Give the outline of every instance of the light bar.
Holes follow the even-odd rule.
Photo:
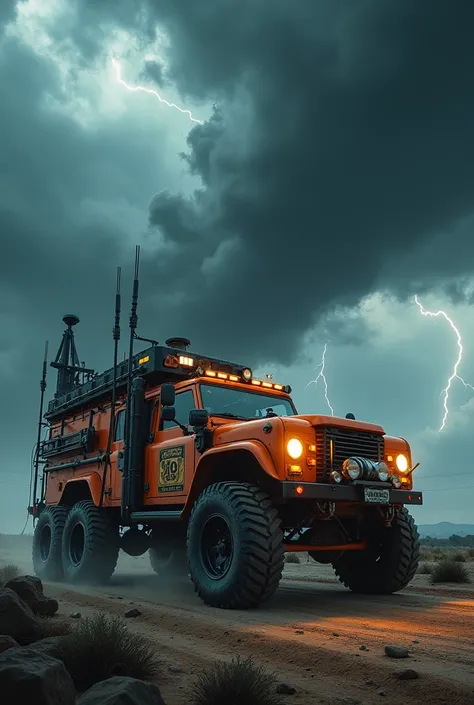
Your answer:
[[[150,360],[150,356],[148,355],[144,357],[139,359],[138,364],[140,365],[144,364]]]
[[[179,356],[179,364],[183,366],[192,367],[194,366],[194,360],[192,357],[186,356]]]

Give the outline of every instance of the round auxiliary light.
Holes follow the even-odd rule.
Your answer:
[[[388,465],[383,461],[377,463],[377,471],[379,479],[383,482],[387,482],[390,476],[390,471]]]
[[[247,368],[242,371],[242,376],[245,381],[250,381],[250,380],[252,377],[252,370],[249,368]]]
[[[294,460],[298,460],[302,455],[304,450],[303,445],[299,439],[295,438],[291,438],[287,443],[287,452],[290,457]]]
[[[401,484],[402,484],[400,479],[397,475],[393,475],[391,479],[393,486],[397,489],[401,488]]]
[[[405,473],[408,469],[408,461],[407,457],[403,454],[399,454],[396,458],[396,465],[399,471],[403,473]]]
[[[345,476],[353,480],[357,480],[361,476],[363,469],[362,467],[356,458],[349,458],[344,461],[342,468],[343,472]]]
[[[332,473],[331,471],[330,477],[331,481],[337,484],[339,484],[342,482],[343,478],[343,476],[337,471],[333,471]]]

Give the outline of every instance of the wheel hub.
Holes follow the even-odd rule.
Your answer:
[[[232,563],[233,555],[233,541],[230,527],[226,519],[221,515],[213,515],[207,519],[202,531],[201,550],[201,560],[206,573],[211,579],[218,580],[222,579],[228,572]]]

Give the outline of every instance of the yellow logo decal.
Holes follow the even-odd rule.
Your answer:
[[[184,446],[167,447],[160,450],[159,463],[159,470],[158,489],[159,493],[184,492],[185,462],[185,450]]]

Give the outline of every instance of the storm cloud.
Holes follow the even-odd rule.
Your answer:
[[[473,89],[474,45],[471,39],[474,5],[468,0],[451,4],[441,0],[353,0],[335,3],[331,0],[305,3],[203,0],[195,4],[177,0],[147,0],[147,27],[155,23],[169,38],[168,74],[185,97],[214,101],[218,105],[209,121],[190,130],[185,162],[203,184],[193,197],[158,192],[150,206],[150,223],[163,233],[166,241],[175,245],[157,262],[163,283],[177,297],[172,316],[192,338],[228,353],[250,352],[245,341],[252,339],[252,356],[290,361],[304,332],[336,304],[353,305],[376,288],[387,288],[404,297],[471,270],[462,248],[471,240],[471,230],[458,225],[473,213],[474,171],[474,93]],[[87,3],[87,12],[111,13],[109,2]],[[436,239],[437,251],[420,262],[419,253]],[[197,323],[196,311],[206,312]],[[450,235],[438,246],[444,232]]]

